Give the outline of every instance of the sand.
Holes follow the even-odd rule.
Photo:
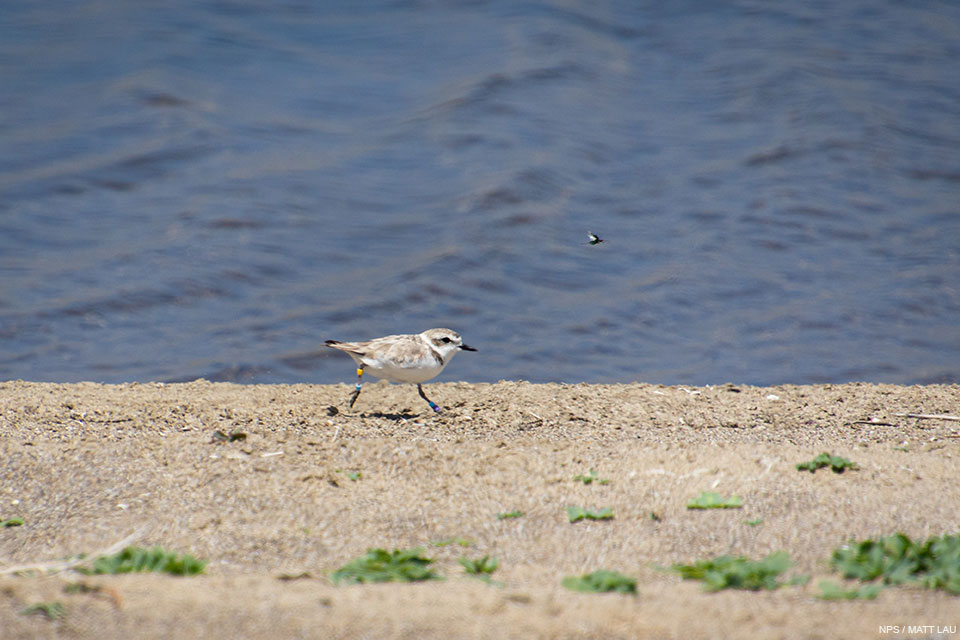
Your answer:
[[[690,388],[649,385],[537,385],[520,382],[429,384],[426,392],[447,411],[433,415],[410,385],[367,384],[354,410],[345,408],[350,386],[248,386],[200,381],[186,384],[44,384],[17,381],[0,384],[0,520],[21,517],[25,525],[0,529],[0,628],[3,638],[704,638],[803,638],[960,637],[948,631],[960,623],[960,597],[911,587],[886,588],[874,601],[817,600],[820,579],[838,579],[827,564],[832,550],[851,540],[899,532],[918,538],[960,532],[960,421],[906,417],[907,413],[958,415],[960,386],[842,385]],[[203,575],[184,578],[158,574],[83,577],[72,570],[24,575],[4,571],[94,553],[130,536],[139,544],[190,553],[209,562]],[[778,550],[788,551],[795,565],[786,576],[810,575],[809,584],[759,592],[725,590],[716,594],[657,567],[733,553],[758,559]],[[412,584],[334,586],[328,574],[371,547],[404,548],[422,546],[446,580]],[[637,595],[575,593],[560,586],[562,578],[604,568],[637,578]],[[824,451],[850,458],[861,468],[841,474],[797,472],[795,465]],[[685,505],[704,490],[743,497],[742,509],[689,511]],[[459,556],[499,558],[494,585],[464,575]],[[612,508],[613,521],[569,523],[565,507]],[[55,620],[18,613],[33,603],[62,602],[66,615]],[[923,634],[882,630],[893,625],[926,625]],[[67,594],[63,586],[78,581],[101,590]],[[244,440],[220,442],[216,432],[247,434]],[[591,470],[608,483],[574,481]],[[525,515],[500,521],[496,515],[517,509]]]

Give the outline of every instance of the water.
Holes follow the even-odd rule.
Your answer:
[[[642,381],[682,384],[865,381],[909,383],[960,382],[960,5],[950,2],[440,2],[79,2],[5,3],[0,21],[0,379],[128,381],[208,379],[247,382],[352,382],[353,363],[321,343],[451,326],[480,352],[460,355],[439,380]],[[588,230],[606,239],[590,247]]]

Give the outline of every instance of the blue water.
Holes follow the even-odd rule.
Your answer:
[[[353,381],[353,364],[321,343],[450,326],[480,351],[459,355],[438,380],[641,381],[669,383],[960,382],[960,3],[865,0],[839,2],[235,2],[70,1],[6,2],[0,10],[0,379],[127,381],[208,379],[272,383]],[[606,240],[591,247],[588,230]]]

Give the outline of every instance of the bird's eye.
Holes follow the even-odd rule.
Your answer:
[[[446,343],[450,343],[451,341],[452,340],[448,337],[443,337],[441,340],[441,342]]]

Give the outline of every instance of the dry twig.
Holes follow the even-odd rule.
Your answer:
[[[84,557],[75,557],[71,559],[37,563],[16,566],[0,569],[0,575],[6,575],[27,572],[38,572],[53,573],[71,569],[99,556],[116,554],[142,535],[145,530],[141,528],[107,548]]]
[[[927,414],[905,413],[897,413],[896,416],[920,419],[936,419],[952,421],[960,421],[960,416],[949,415],[947,414]]]

